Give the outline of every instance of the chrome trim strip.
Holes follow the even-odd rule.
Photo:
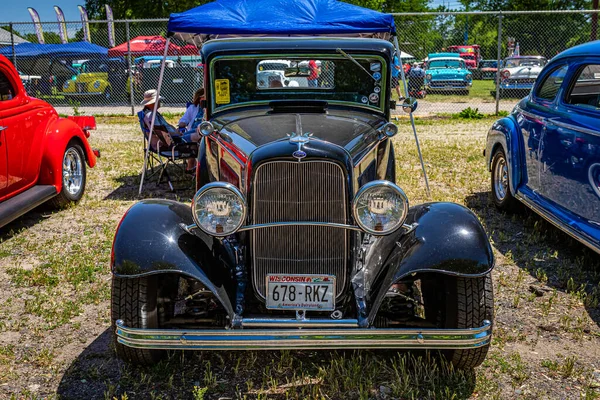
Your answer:
[[[290,221],[288,222],[278,222],[258,224],[243,226],[237,231],[243,231],[259,229],[272,227],[287,226],[322,226],[352,230],[363,232],[363,231],[360,227],[353,225],[325,222],[299,221]]]
[[[280,226],[292,225],[303,226],[325,226],[335,228],[345,229],[364,232],[361,228],[355,225],[340,224],[325,222],[301,221],[290,221],[286,222],[279,222],[260,224],[242,226],[237,232],[266,228]],[[199,229],[195,223],[193,224],[187,225],[180,223],[180,227],[187,232],[191,234],[194,229]],[[405,222],[402,226],[407,231],[403,233],[405,234],[412,232],[418,225],[418,223],[406,224]],[[378,236],[377,234],[372,236]]]
[[[595,252],[600,254],[600,248],[595,244],[588,238],[580,234],[574,230],[562,224],[544,209],[536,204],[524,194],[517,192],[514,196],[532,210],[554,226],[574,239],[580,242]]]
[[[546,122],[547,125],[553,125],[578,132],[595,136],[600,137],[600,131],[596,131],[589,129],[562,122],[554,120],[555,119],[547,119]]]
[[[354,319],[342,319],[338,320],[326,319],[295,319],[273,318],[243,318],[241,321],[241,326],[246,328],[251,327],[289,328],[304,328],[308,327],[313,328],[358,328],[358,320]]]
[[[386,329],[364,328],[334,329],[278,329],[274,330],[248,329],[183,330],[179,329],[141,329],[127,327],[121,319],[116,321],[116,334],[118,342],[128,347],[154,349],[203,350],[207,349],[218,350],[301,349],[324,349],[351,348],[357,349],[370,348],[433,349],[464,349],[481,347],[490,343],[492,332],[492,323],[486,319],[480,327],[463,329],[422,329],[416,328]]]

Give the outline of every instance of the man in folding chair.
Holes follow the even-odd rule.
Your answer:
[[[151,137],[150,149],[160,157],[165,157],[168,161],[162,166],[158,182],[160,182],[162,175],[166,175],[170,188],[174,189],[166,169],[169,163],[176,165],[175,162],[183,159],[187,159],[187,167],[185,172],[195,174],[195,159],[198,149],[197,144],[200,140],[200,134],[196,131],[181,134],[178,129],[168,123],[158,110],[162,96],[158,99],[156,90],[147,90],[144,94],[144,100],[140,103],[145,107],[138,115],[142,128],[147,135],[151,125],[152,115],[154,108],[157,108],[153,133]]]

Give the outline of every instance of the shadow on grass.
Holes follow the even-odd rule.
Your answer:
[[[115,358],[110,329],[107,329],[76,358],[62,377],[57,393],[60,399],[75,399],[118,398],[138,399],[158,398],[181,399],[203,398],[193,396],[205,390],[204,398],[267,398],[271,399],[308,398],[352,399],[359,398],[444,398],[465,399],[471,396],[475,388],[476,376],[474,371],[456,371],[446,363],[426,352],[354,351],[237,351],[173,352],[164,360],[151,367],[139,367],[131,366]]]
[[[546,221],[523,205],[520,211],[511,215],[500,211],[493,205],[489,192],[479,192],[466,197],[466,204],[481,220],[494,243],[494,247],[504,255],[512,258],[517,266],[539,280],[540,286],[547,279],[546,285],[550,288],[569,293],[580,298],[593,321],[600,327],[600,312],[598,305],[600,298],[600,259],[597,254]]]
[[[141,174],[130,175],[122,176],[116,179],[120,186],[105,197],[104,200],[140,200],[144,198],[162,198],[175,199],[183,201],[190,201],[195,192],[195,176],[184,173],[176,167],[169,167],[168,172],[172,182],[174,191],[172,191],[164,176],[158,184],[158,173],[144,179],[144,183],[141,194],[139,196],[139,189],[141,178]]]
[[[62,211],[51,207],[49,204],[42,204],[4,226],[0,227],[0,243],[11,239],[21,232],[30,228],[36,225],[40,222],[49,217],[52,213]]]

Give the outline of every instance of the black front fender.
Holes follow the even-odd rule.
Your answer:
[[[455,203],[428,203],[411,207],[405,224],[417,223],[417,227],[407,235],[403,231],[377,239],[370,248],[365,259],[365,269],[372,278],[366,280],[367,294],[368,320],[372,324],[383,298],[391,285],[411,274],[432,272],[469,277],[477,277],[486,275],[494,266],[493,252],[486,233],[478,218],[468,209]]]
[[[140,277],[154,274],[175,273],[191,277],[198,280],[214,293],[229,315],[234,316],[230,298],[234,290],[230,273],[232,260],[215,239],[200,232],[192,234],[183,228],[193,223],[192,214],[189,206],[171,200],[144,200],[133,205],[122,218],[114,238],[111,259],[112,273],[118,277]]]

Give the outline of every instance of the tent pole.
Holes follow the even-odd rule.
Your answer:
[[[143,186],[147,165],[151,142],[155,121],[157,110],[158,108],[155,103],[155,107],[153,108],[152,115],[151,123],[146,151],[144,159],[144,163],[138,195],[141,195],[141,193]],[[164,73],[166,61],[167,56],[170,43],[170,38],[167,39],[164,52],[160,70],[156,96],[157,96],[157,104],[160,100],[160,94]]]
[[[421,151],[414,119],[412,111],[409,115],[416,144],[421,165],[426,187],[427,193],[428,198],[432,197],[431,196],[426,169],[424,163],[423,157]],[[401,54],[402,54],[399,45],[398,40],[396,35],[394,35],[394,43],[399,61],[400,61],[400,70],[405,96],[407,99],[409,96],[408,87],[402,61]]]

